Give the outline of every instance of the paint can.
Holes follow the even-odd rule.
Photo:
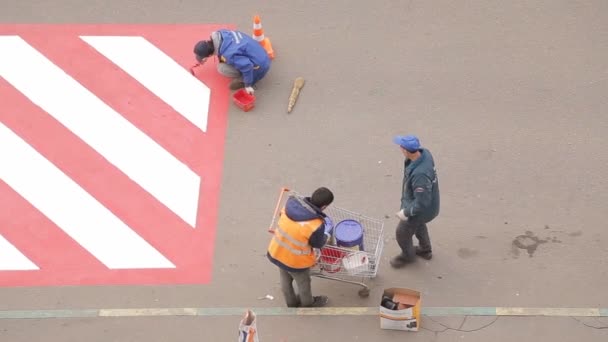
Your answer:
[[[358,221],[350,219],[346,219],[338,223],[334,228],[335,232],[336,244],[340,247],[352,249],[358,251],[364,251],[363,240],[364,232],[363,227]]]

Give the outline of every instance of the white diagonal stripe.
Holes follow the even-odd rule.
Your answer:
[[[200,177],[127,120],[55,65],[18,36],[0,36],[0,76],[4,78],[32,101],[59,121],[132,179],[193,227],[195,227],[198,204]]]
[[[82,39],[129,74],[143,85],[204,132],[207,128],[210,93],[210,89],[204,84],[194,77],[190,73],[162,51],[142,37],[136,36],[81,36]]]
[[[35,207],[49,219],[101,262],[111,269],[153,268],[174,268],[175,266],[155,249],[54,165],[3,124],[0,122],[0,178]]]
[[[39,268],[30,260],[8,241],[4,237],[0,235],[0,271],[28,270],[38,270]]]

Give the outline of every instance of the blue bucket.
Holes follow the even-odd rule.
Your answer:
[[[342,247],[349,248],[362,251],[364,250],[363,243],[363,227],[358,221],[349,219],[339,222],[335,227],[335,235],[337,246]]]

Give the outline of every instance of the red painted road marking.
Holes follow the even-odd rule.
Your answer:
[[[0,96],[3,100],[0,122],[28,143],[175,265],[173,269],[109,269],[67,235],[5,182],[0,181],[0,206],[11,210],[0,213],[0,234],[41,269],[26,271],[0,271],[0,285],[10,286],[129,284],[172,284],[207,283],[210,279],[216,226],[228,98],[227,80],[218,75],[212,63],[204,66],[199,78],[211,89],[207,129],[204,133],[165,102],[82,40],[78,36],[141,36],[171,57],[187,71],[194,62],[192,48],[194,43],[220,27],[209,25],[76,25],[65,26],[43,25],[0,25],[0,36],[17,35],[33,47],[201,177],[196,225],[194,230],[159,201],[61,123],[33,103],[6,80],[0,79]]]

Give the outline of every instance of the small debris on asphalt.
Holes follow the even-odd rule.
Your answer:
[[[267,300],[272,300],[275,298],[271,295],[267,295],[263,297],[258,297],[258,300],[262,300],[269,299]]]

